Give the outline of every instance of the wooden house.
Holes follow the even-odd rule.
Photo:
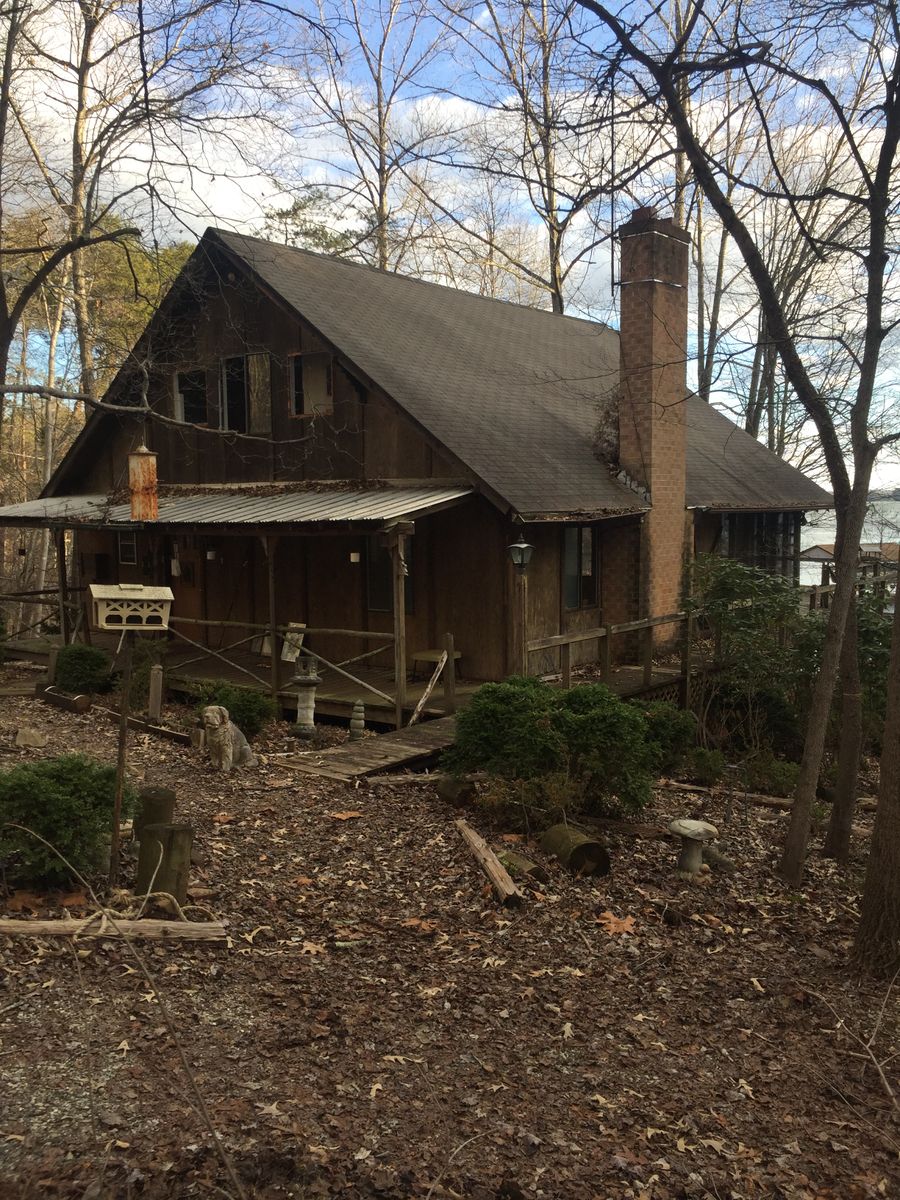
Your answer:
[[[514,672],[559,670],[559,649],[529,643],[679,609],[686,560],[697,551],[719,551],[794,577],[803,511],[830,506],[831,496],[686,389],[688,238],[672,221],[640,209],[621,230],[621,331],[210,228],[40,499],[0,510],[0,522],[69,531],[69,581],[168,583],[175,593],[173,616],[194,624],[192,639],[211,648],[233,642],[242,625],[308,626],[307,646],[335,665],[363,654],[404,676],[452,633],[464,678],[493,681]],[[158,516],[148,521],[130,507],[128,457],[142,443],[157,456]],[[513,568],[507,547],[524,539],[534,550],[524,578]],[[573,645],[572,656],[596,656],[596,642]]]

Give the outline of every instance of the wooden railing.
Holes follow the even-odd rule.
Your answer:
[[[831,604],[831,599],[837,588],[837,584],[822,584],[818,585],[801,585],[801,611],[827,611]],[[856,585],[857,593],[861,599],[868,592],[880,600],[885,607],[895,587],[896,579],[883,575],[862,575]]]
[[[683,611],[634,621],[599,626],[586,630],[576,631],[530,640],[526,647],[529,653],[549,649],[559,648],[562,683],[565,688],[571,687],[571,647],[597,641],[602,680],[607,681],[612,677],[613,643],[614,637],[632,634],[639,634],[641,662],[644,686],[649,686],[652,681],[653,665],[652,659],[654,630],[664,625],[677,625],[683,627],[679,636],[682,678],[688,678],[690,666],[690,653],[695,614]]]

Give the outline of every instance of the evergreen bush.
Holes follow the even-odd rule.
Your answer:
[[[195,689],[200,709],[209,705],[218,705],[226,708],[233,723],[238,726],[248,740],[252,740],[276,715],[276,705],[270,696],[261,692],[231,684],[226,681],[212,681],[206,684],[198,685]]]
[[[681,769],[697,740],[697,720],[694,714],[667,702],[655,702],[640,706],[646,722],[646,739],[653,758],[653,767],[657,774],[671,774]]]
[[[725,772],[726,762],[724,754],[720,751],[697,746],[689,752],[683,773],[689,781],[704,787],[712,787],[720,781]]]
[[[6,876],[18,883],[50,885],[74,882],[71,873],[51,847],[59,851],[77,872],[88,873],[105,869],[104,856],[108,854],[115,790],[116,770],[79,753],[22,764],[0,774],[0,862],[6,863]],[[127,788],[123,800],[123,817],[132,811],[134,800],[133,790]],[[21,829],[9,828],[11,824],[22,826],[40,835],[49,846]]]
[[[108,654],[101,649],[77,643],[59,648],[56,669],[56,684],[62,691],[74,694],[108,692],[111,687],[111,660]]]
[[[533,678],[514,678],[500,684],[486,684],[475,693],[469,706],[458,715],[456,744],[444,757],[444,764],[455,774],[481,770],[499,779],[523,784],[514,793],[527,808],[557,808],[564,805],[596,814],[620,810],[637,811],[650,799],[653,756],[646,740],[646,721],[639,710],[625,703],[601,684],[582,685],[567,691],[557,690]]]

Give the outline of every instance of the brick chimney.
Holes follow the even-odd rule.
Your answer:
[[[676,611],[681,607],[686,528],[685,495],[686,463],[686,381],[689,236],[669,218],[659,218],[654,208],[638,208],[618,231],[621,251],[620,290],[620,342],[619,467],[631,482],[647,491],[653,508],[644,518],[641,542],[641,614],[650,616]]]

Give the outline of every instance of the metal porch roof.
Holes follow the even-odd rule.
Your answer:
[[[325,485],[300,487],[296,490],[272,489],[262,485],[253,489],[198,489],[193,492],[168,492],[161,487],[158,520],[143,524],[151,526],[250,526],[372,524],[425,515],[472,495],[473,489],[462,485],[431,487],[330,488]],[[0,508],[0,525],[25,526],[133,526],[129,503],[113,503],[104,495],[87,495],[44,498]]]

